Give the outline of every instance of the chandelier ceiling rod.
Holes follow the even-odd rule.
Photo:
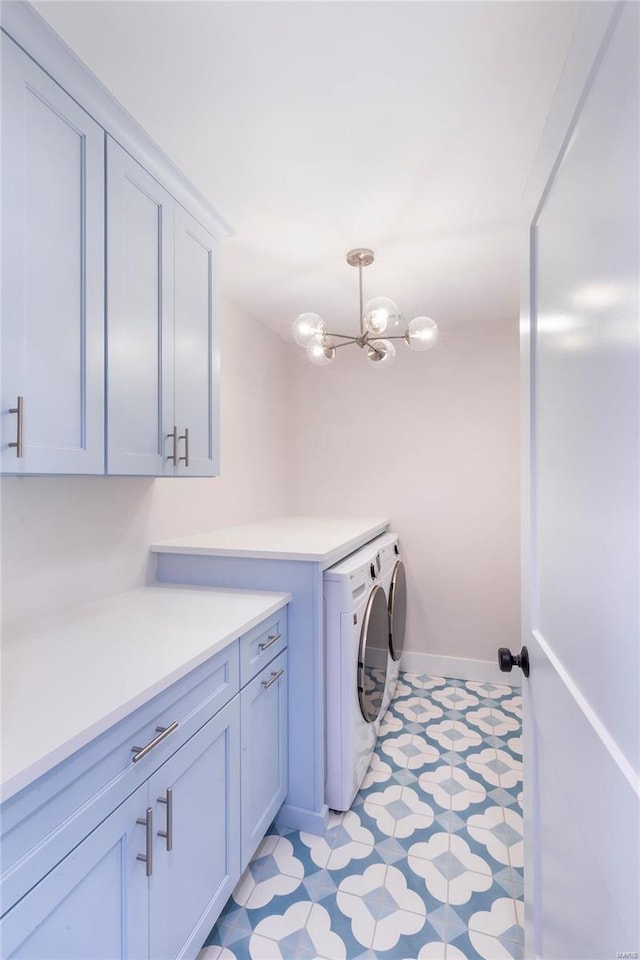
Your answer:
[[[362,275],[363,267],[362,262],[358,262],[359,284],[359,310],[360,332],[361,338],[364,334],[364,310],[363,287],[363,279]]]

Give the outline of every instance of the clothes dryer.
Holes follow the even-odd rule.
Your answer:
[[[405,636],[407,598],[405,566],[402,558],[398,536],[390,533],[376,538],[381,564],[380,580],[387,598],[389,622],[389,646],[385,685],[381,714],[382,717],[394,695],[399,675]]]

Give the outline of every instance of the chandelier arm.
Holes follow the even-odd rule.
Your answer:
[[[338,349],[342,347],[358,343],[357,339],[350,339],[338,344],[334,345],[334,349]]]
[[[408,343],[408,337],[406,332],[405,334],[399,335],[387,336],[381,335],[381,339],[392,340],[403,340]]]
[[[338,333],[330,332],[326,332],[323,336],[330,337],[336,337],[349,340],[355,342],[356,338],[351,335],[346,335]]]

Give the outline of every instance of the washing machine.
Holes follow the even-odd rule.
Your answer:
[[[400,660],[392,656],[390,642],[390,597],[383,584],[388,579],[389,590],[397,597],[405,585],[400,574],[394,581],[393,573],[400,557],[395,551],[397,536],[385,533],[326,571],[324,575],[326,730],[326,774],[325,799],[329,807],[336,810],[349,809],[367,771],[376,742],[381,718],[395,688]],[[393,683],[389,686],[387,677],[390,666]]]

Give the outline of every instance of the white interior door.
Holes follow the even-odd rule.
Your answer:
[[[524,259],[522,329],[524,433],[523,639],[532,660],[530,677],[524,684],[526,954],[547,959],[637,957],[640,949],[639,652],[639,299],[638,4],[585,4],[548,122],[526,197],[526,254]]]

